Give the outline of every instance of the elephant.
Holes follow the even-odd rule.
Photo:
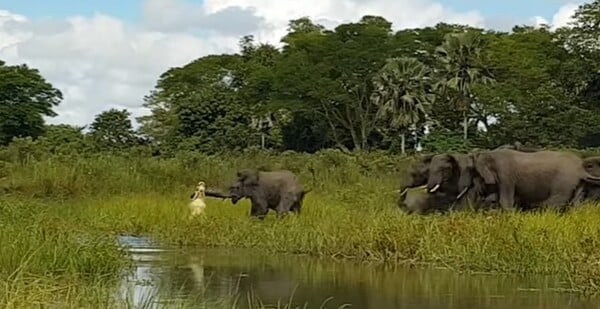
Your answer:
[[[500,206],[506,210],[514,209],[516,199],[526,205],[538,203],[547,206],[562,208],[570,204],[577,204],[584,196],[584,188],[582,184],[589,183],[600,185],[600,177],[590,175],[583,167],[583,160],[573,153],[544,150],[536,152],[525,152],[509,149],[498,149],[474,154],[476,174],[483,179],[485,193],[497,192]],[[428,184],[428,188],[434,188],[441,179],[432,179]]]
[[[429,171],[429,166],[434,155],[432,154],[428,154],[420,157],[416,163],[412,165],[407,174],[403,178],[401,182],[400,191],[400,198],[402,199],[407,193],[409,188],[413,188],[427,184],[427,179]]]
[[[414,213],[419,214],[426,214],[434,212],[446,212],[453,201],[453,198],[443,193],[432,194],[428,194],[425,188],[408,188],[402,198],[397,202],[400,209],[410,214]]]
[[[586,171],[590,174],[594,176],[600,176],[600,156],[591,156],[593,157],[588,157],[583,159],[583,164]]]
[[[526,146],[521,143],[517,141],[512,144],[508,144],[502,145],[494,149],[494,150],[505,149],[511,149],[523,152],[537,152],[543,150],[543,149],[538,147],[532,146]]]
[[[595,176],[600,176],[600,156],[594,156],[592,157],[584,158],[583,161],[584,168],[590,175]],[[600,186],[591,185],[586,183],[585,186],[585,199],[596,201],[600,201]]]
[[[433,157],[429,166],[429,170],[426,186],[429,194],[437,194],[441,193],[452,197],[454,202],[458,202],[455,208],[460,209],[465,208],[470,205],[475,206],[482,204],[489,207],[498,199],[493,191],[486,191],[483,180],[477,173],[475,167],[475,158],[473,154],[438,154]]]
[[[250,216],[263,220],[270,209],[276,211],[278,218],[281,218],[289,212],[300,213],[304,197],[310,190],[305,190],[302,185],[298,176],[288,170],[263,171],[255,169],[245,169],[237,172],[237,180],[230,186],[228,195],[234,205],[243,198],[248,198],[251,202],[251,207]]]

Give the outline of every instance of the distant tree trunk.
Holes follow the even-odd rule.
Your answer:
[[[400,138],[401,136],[401,154],[404,155],[405,155],[405,132],[402,132]]]
[[[261,133],[261,149],[265,149],[265,133]]]
[[[465,110],[463,112],[463,122],[464,120],[463,126],[464,140],[466,141],[468,137],[468,122],[467,111],[465,107]]]

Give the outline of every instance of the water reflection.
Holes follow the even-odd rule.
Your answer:
[[[123,281],[122,296],[131,298],[131,303],[136,307],[152,298],[154,301],[189,300],[202,304],[214,300],[230,300],[236,296],[240,297],[237,302],[239,308],[248,308],[248,295],[264,304],[288,304],[308,308],[337,308],[345,304],[352,308],[508,308],[512,309],[529,308],[597,308],[600,303],[573,295],[552,291],[561,284],[550,278],[540,278],[520,279],[507,276],[470,276],[442,270],[407,269],[398,267],[365,265],[351,262],[330,262],[302,256],[272,255],[257,254],[243,250],[207,250],[194,252],[158,251],[149,244],[135,240],[129,243],[126,239],[121,241],[134,246],[133,256],[137,263],[137,270]],[[152,285],[135,283],[140,280],[148,280]],[[327,300],[327,306],[320,306]]]

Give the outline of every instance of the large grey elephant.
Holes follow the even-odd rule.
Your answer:
[[[473,154],[439,154],[433,157],[429,166],[429,171],[427,183],[427,189],[430,194],[441,194],[454,197],[455,209],[461,209],[470,206],[483,206],[490,207],[495,201],[497,197],[494,192],[483,190],[485,189],[483,180],[478,174],[475,167],[475,158]]]
[[[479,153],[474,155],[476,172],[483,180],[486,192],[497,192],[500,206],[505,209],[514,209],[516,199],[527,205],[534,204],[561,208],[570,204],[577,204],[584,196],[583,183],[600,184],[600,177],[591,176],[583,167],[583,160],[573,153],[553,151],[524,152],[508,149],[499,149]],[[429,183],[432,189],[435,185],[435,179]]]
[[[261,171],[254,169],[245,169],[237,172],[237,180],[230,187],[227,197],[230,197],[234,205],[243,198],[248,198],[251,202],[251,207],[250,216],[264,219],[270,208],[276,212],[279,219],[284,216],[289,212],[300,213],[305,194],[311,191],[304,189],[298,176],[288,170],[266,171]]]

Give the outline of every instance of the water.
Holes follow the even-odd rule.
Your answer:
[[[137,268],[122,281],[120,297],[128,297],[135,307],[149,307],[150,302],[163,305],[170,301],[183,300],[209,308],[215,307],[208,304],[216,300],[230,300],[237,296],[237,308],[248,308],[249,300],[259,300],[265,305],[281,304],[280,309],[289,303],[304,308],[338,308],[344,304],[348,308],[417,308],[421,309],[462,308],[600,308],[600,301],[583,298],[573,294],[556,292],[561,283],[549,278],[519,279],[511,276],[461,275],[450,271],[435,269],[412,269],[379,265],[367,265],[354,262],[341,262],[327,261],[301,256],[277,255],[265,255],[242,250],[199,250],[194,252],[162,249],[154,246],[146,238],[122,237],[119,241],[129,247]]]

